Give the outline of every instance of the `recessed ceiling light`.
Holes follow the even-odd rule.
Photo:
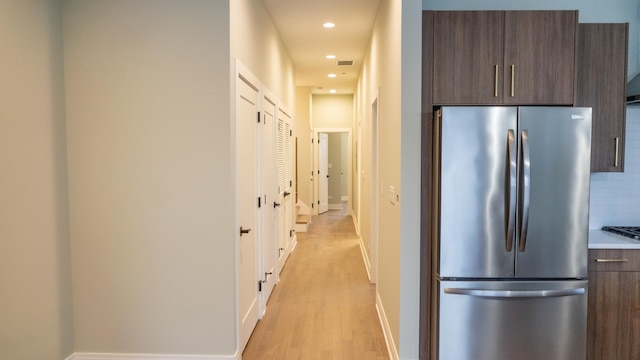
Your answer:
[[[333,94],[337,92],[335,89],[331,89],[331,90],[328,91]]]
[[[327,75],[329,76],[327,77],[331,78],[335,78],[337,75],[333,73],[331,73]]]
[[[327,28],[331,28],[335,27],[335,24],[331,22],[327,22],[323,24],[323,27]]]
[[[335,59],[336,57],[336,55],[326,55],[326,58],[329,59]]]

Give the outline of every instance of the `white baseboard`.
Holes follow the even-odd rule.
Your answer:
[[[239,354],[231,355],[189,355],[167,354],[139,354],[117,353],[74,353],[65,360],[240,360],[241,358]]]
[[[328,209],[331,210],[341,210],[343,209],[343,205],[341,204],[328,204]]]
[[[355,212],[351,209],[349,209],[349,214],[351,215],[357,235],[360,236],[359,219],[355,216]]]
[[[389,354],[390,360],[398,360],[399,358],[398,352],[396,347],[386,315],[379,295],[376,291],[376,307],[385,339]]]
[[[371,264],[366,250],[365,247],[362,237],[359,236],[359,243],[362,256],[365,267],[369,281],[370,283],[371,281],[371,271],[370,273]]]
[[[341,201],[348,201],[348,196],[342,196],[341,199]]]

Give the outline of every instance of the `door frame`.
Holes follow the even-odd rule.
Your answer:
[[[378,279],[378,263],[379,221],[379,200],[381,196],[381,186],[379,178],[379,97],[377,91],[374,98],[370,103],[371,117],[371,155],[371,185],[370,204],[371,208],[370,213],[370,248],[371,252],[370,267],[370,282],[376,284]]]
[[[353,151],[352,132],[352,128],[313,128],[313,138],[315,141],[313,142],[312,151],[314,155],[314,164],[313,168],[314,178],[319,180],[314,182],[313,187],[313,200],[314,206],[312,211],[314,215],[318,215],[319,205],[318,205],[320,181],[318,175],[317,177],[319,166],[319,150],[318,141],[320,133],[347,133],[348,140],[348,192],[348,211],[350,215],[352,212],[352,199],[353,201],[352,186],[353,177],[352,170],[352,164],[353,160],[352,157]]]

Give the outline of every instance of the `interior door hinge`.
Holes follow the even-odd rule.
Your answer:
[[[295,230],[290,230],[290,237],[293,237],[293,232],[294,234]]]
[[[259,111],[257,114],[257,120],[259,124],[261,121],[261,116],[259,115],[261,115]]]
[[[320,174],[320,171],[318,170],[317,169],[317,173]]]
[[[262,290],[262,282],[260,279],[258,282],[258,291],[261,292]]]
[[[316,202],[319,204],[317,205],[320,205],[320,201]]]
[[[292,136],[292,130],[290,130],[290,136]]]
[[[290,188],[292,185],[292,180],[290,180],[289,182],[290,184]]]
[[[314,203],[312,203],[312,210],[314,207]]]
[[[261,197],[258,197],[258,208],[261,208]]]

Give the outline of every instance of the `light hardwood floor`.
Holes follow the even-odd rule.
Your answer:
[[[259,321],[242,355],[243,360],[262,359],[389,359],[388,353],[375,305],[375,287],[369,283],[360,250],[352,219],[344,210],[331,210],[325,214],[314,216],[307,233],[297,233],[298,245],[289,258],[281,274],[280,281],[271,295],[264,318]]]

